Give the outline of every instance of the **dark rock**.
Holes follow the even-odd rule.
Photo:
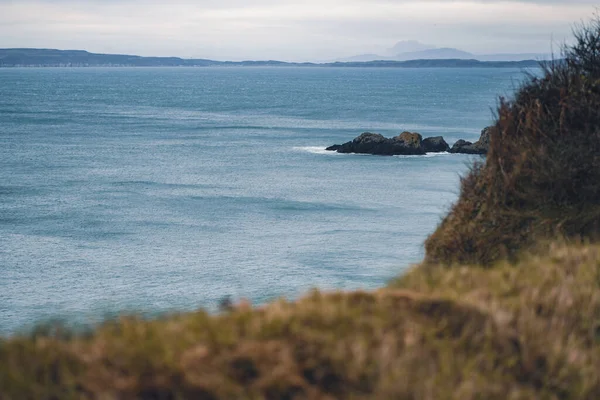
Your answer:
[[[337,150],[340,153],[351,153],[381,155],[422,155],[426,153],[421,146],[422,138],[419,133],[404,132],[400,135],[391,139],[375,133],[365,132],[350,142],[342,144]]]
[[[436,137],[431,137],[427,138],[422,141],[422,146],[425,152],[429,153],[446,152],[450,151],[450,147],[441,135]]]
[[[491,139],[491,135],[492,131],[495,127],[491,126],[484,128],[481,133],[480,139],[479,139],[478,143],[480,143],[480,146],[486,148],[486,150],[489,150],[490,143]]]
[[[375,154],[378,149],[382,146],[386,140],[382,135],[368,132],[365,132],[350,142],[345,143],[340,146],[337,151],[340,153],[360,153]]]
[[[473,143],[463,140],[459,140],[454,144],[450,150],[451,153],[470,154],[479,154],[483,155],[488,153],[491,138],[491,134],[493,127],[487,127],[482,130],[480,138],[477,142]]]
[[[450,150],[450,153],[467,154],[486,154],[482,153],[480,148],[476,147],[474,143],[460,139],[454,144]]]
[[[388,138],[376,133],[365,132],[350,142],[345,143],[341,145],[334,145],[325,149],[329,151],[336,151],[340,153],[351,153],[381,155],[423,155],[427,153],[435,153],[444,152],[468,154],[486,154],[489,147],[491,131],[491,126],[482,131],[480,139],[475,144],[461,139],[454,144],[451,149],[442,136],[432,137],[424,139],[419,133],[411,132],[404,132],[397,136],[392,138]]]

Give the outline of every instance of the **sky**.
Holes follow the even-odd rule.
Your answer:
[[[258,59],[274,59],[290,61],[324,61],[365,53],[382,53],[399,41],[416,40],[439,47],[453,47],[478,54],[513,53],[548,53],[570,38],[574,24],[589,20],[595,13],[600,2],[596,0],[471,0],[467,1],[443,0],[187,0],[158,1],[133,0],[0,0],[0,48],[17,47],[80,49],[94,52],[227,60]]]

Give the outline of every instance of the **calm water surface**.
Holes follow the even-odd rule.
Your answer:
[[[83,69],[0,69],[0,334],[11,334],[53,317],[77,323],[92,323],[107,315],[122,312],[157,313],[215,307],[222,296],[244,297],[258,303],[280,296],[294,297],[312,287],[327,289],[375,288],[423,257],[422,243],[457,196],[459,175],[466,170],[469,156],[452,155],[385,157],[331,154],[322,150],[328,145],[344,142],[368,130],[391,136],[405,130],[420,131],[424,136],[443,135],[450,144],[458,139],[477,140],[480,129],[490,123],[497,95],[510,93],[523,71],[507,69],[326,69],[313,68]]]

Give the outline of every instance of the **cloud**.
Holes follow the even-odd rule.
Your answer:
[[[593,0],[454,1],[450,0],[308,0],[299,1],[279,0],[211,0],[162,2],[137,0],[104,0],[12,1],[0,0],[0,47],[40,47],[83,48],[94,51],[133,53],[145,55],[177,55],[187,57],[231,58],[328,59],[360,52],[371,52],[391,45],[397,40],[416,39],[444,46],[457,47],[476,52],[511,52],[548,51],[553,37],[558,42],[568,37],[573,23],[589,18],[595,9]]]

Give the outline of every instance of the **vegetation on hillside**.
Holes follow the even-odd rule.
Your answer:
[[[418,267],[388,288],[375,292],[313,293],[294,303],[278,301],[257,310],[242,305],[219,317],[200,312],[150,322],[128,317],[109,323],[83,338],[46,334],[8,340],[0,345],[0,386],[2,399],[333,399],[503,399],[600,399],[600,246],[553,248],[547,256],[531,256],[515,266],[503,262],[491,270],[476,268]]]
[[[600,62],[600,21],[579,31],[576,45],[566,50],[566,61],[547,65],[541,78],[531,77],[510,101],[501,101],[487,162],[476,164],[463,182],[459,201],[426,244],[428,262],[413,269],[386,288],[373,292],[328,293],[314,292],[295,302],[278,301],[257,309],[242,303],[215,317],[202,311],[149,321],[124,316],[83,335],[56,328],[0,341],[0,399],[414,399],[433,400],[456,399],[600,399],[600,244],[573,244],[575,236],[594,240],[600,217]],[[532,249],[534,242],[559,236],[568,243],[539,245]]]
[[[433,263],[480,263],[488,265],[499,259],[513,257],[526,246],[550,238],[596,238],[600,222],[600,19],[576,32],[576,43],[564,50],[564,60],[544,64],[542,77],[531,76],[520,88],[512,100],[501,100],[498,112],[498,120],[491,134],[490,148],[485,162],[476,164],[462,182],[460,198],[443,222],[426,243],[426,261]]]

